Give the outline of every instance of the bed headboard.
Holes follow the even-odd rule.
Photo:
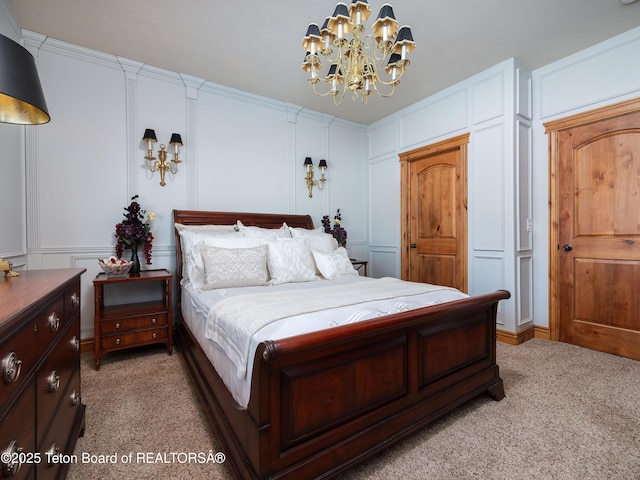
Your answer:
[[[256,213],[238,212],[202,211],[194,210],[173,210],[173,215],[174,223],[178,223],[186,225],[234,225],[239,219],[245,226],[256,226],[266,228],[278,228],[282,226],[283,222],[290,226],[310,229],[314,229],[313,220],[309,215]],[[178,232],[174,227],[176,258],[176,277],[179,282],[182,277],[182,255],[180,238]],[[177,295],[179,305],[180,302],[180,289],[178,288]]]

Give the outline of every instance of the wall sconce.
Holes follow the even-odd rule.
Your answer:
[[[158,152],[159,161],[153,161],[157,159],[153,155],[153,143],[157,141],[156,135],[154,129],[146,129],[142,140],[148,143],[148,153],[144,158],[149,161],[149,170],[152,172],[159,171],[161,180],[159,185],[166,186],[165,177],[167,170],[174,175],[178,172],[178,165],[182,162],[179,158],[179,146],[183,146],[181,135],[173,132],[169,143],[174,146],[174,158],[170,160],[170,164],[166,159],[167,157],[166,146],[162,143]]]
[[[312,194],[313,186],[317,186],[318,190],[322,190],[326,181],[325,174],[327,167],[327,163],[325,159],[321,159],[318,165],[321,171],[321,178],[317,181],[313,181],[313,165],[311,157],[306,157],[304,163],[306,167],[307,173],[305,178],[307,187],[309,191],[309,198],[312,198]]]

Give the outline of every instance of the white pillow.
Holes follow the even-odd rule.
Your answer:
[[[249,248],[220,248],[201,245],[200,249],[204,266],[204,280],[202,290],[233,287],[268,285],[269,276],[267,268],[267,251],[265,245]]]
[[[343,276],[352,275],[358,275],[358,273],[353,266],[348,256],[347,251],[344,247],[340,247],[332,252],[328,253],[312,249],[312,253],[318,268],[323,277],[330,280]]]
[[[312,281],[316,279],[315,266],[309,245],[309,240],[305,238],[299,239],[286,239],[278,238],[276,242],[271,242],[267,243],[268,249],[267,262],[272,284],[279,284],[293,282],[301,282]]]
[[[243,225],[239,219],[236,224],[236,228],[244,235],[248,237],[270,237],[274,235],[280,238],[291,238],[289,228],[284,222],[281,227],[272,229],[253,226],[247,226]]]
[[[258,238],[244,238],[240,232],[222,233],[218,234],[208,233],[202,233],[187,231],[182,231],[180,234],[182,244],[183,256],[183,277],[181,280],[181,285],[190,281],[195,289],[201,288],[204,281],[204,266],[201,253],[199,247],[203,242],[206,245],[221,248],[249,248],[262,245],[264,241]]]
[[[289,227],[289,229],[293,238],[308,238],[310,242],[310,248],[313,249],[324,252],[331,252],[338,248],[337,240],[332,235],[325,232],[322,227],[312,230],[294,227]]]
[[[179,232],[187,231],[191,232],[208,233],[218,234],[223,233],[230,233],[236,231],[237,229],[235,225],[212,225],[208,224],[202,225],[186,225],[178,223],[174,223],[175,229]]]

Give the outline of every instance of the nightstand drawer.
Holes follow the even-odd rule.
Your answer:
[[[168,317],[166,313],[158,313],[160,314],[147,315],[131,318],[112,320],[102,320],[100,324],[101,334],[126,333],[134,330],[138,330],[164,326],[168,325]]]
[[[100,343],[101,349],[106,350],[111,350],[128,347],[166,341],[168,337],[168,327],[137,331],[129,333],[125,333],[121,335],[111,335],[101,338]]]

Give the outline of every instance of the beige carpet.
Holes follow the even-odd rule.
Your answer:
[[[498,343],[498,359],[507,397],[498,403],[485,396],[473,400],[449,415],[341,476],[346,479],[528,480],[640,480],[640,362],[560,343],[534,339],[518,347]],[[76,446],[77,463],[72,464],[68,478],[72,480],[101,479],[230,479],[228,466],[211,460],[221,449],[209,427],[180,353],[168,356],[162,347],[106,355],[99,373],[92,368],[92,354],[83,354],[83,401],[87,405],[86,432]],[[205,457],[211,461],[203,464],[197,462]],[[96,463],[102,460],[116,463]]]

